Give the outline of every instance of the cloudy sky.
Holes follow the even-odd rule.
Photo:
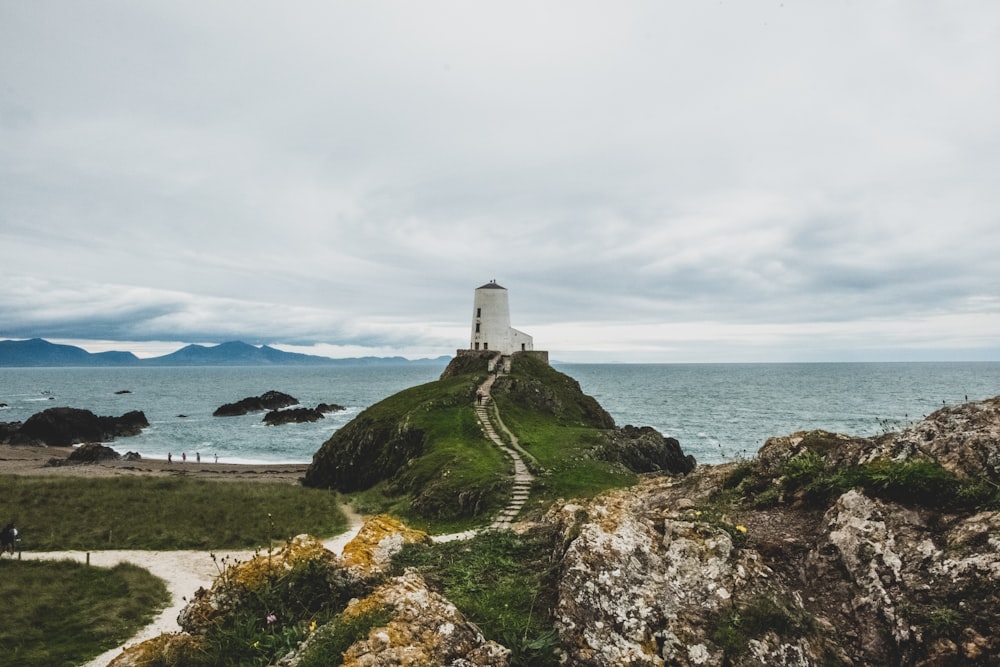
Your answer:
[[[513,323],[556,359],[582,361],[1000,360],[1000,2],[899,0],[656,2],[340,2],[0,0],[0,338],[42,337],[98,349],[131,349],[144,356],[172,351],[182,344],[241,340],[332,356],[382,355],[437,356],[468,345],[473,289],[493,278],[509,289]]]

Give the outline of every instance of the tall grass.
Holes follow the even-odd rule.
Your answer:
[[[543,535],[522,536],[506,531],[487,531],[469,540],[426,545],[409,545],[393,558],[393,563],[397,573],[408,567],[417,567],[430,583],[440,588],[445,596],[458,607],[467,618],[478,626],[486,637],[512,649],[511,664],[515,667],[553,667],[559,663],[555,653],[557,639],[550,610],[555,606],[555,565],[551,558],[552,542]]]
[[[288,484],[251,482],[194,480],[171,477],[64,478],[0,476],[0,487],[5,490],[4,504],[18,525],[24,549],[40,551],[61,550],[138,549],[163,550],[188,549],[249,548],[265,545],[304,533],[324,537],[342,533],[348,525],[335,493]]]
[[[0,597],[3,615],[0,624],[0,664],[27,667],[73,667],[84,663],[103,652],[121,644],[150,622],[156,613],[168,605],[169,596],[163,581],[137,566],[124,563],[110,568],[89,567],[72,561],[22,561],[6,559],[0,562]]]

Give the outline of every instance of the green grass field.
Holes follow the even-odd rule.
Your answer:
[[[171,550],[186,549],[253,548],[305,533],[324,538],[346,531],[347,522],[335,493],[289,484],[231,481],[212,481],[157,477],[68,478],[1,476],[0,487],[5,491],[3,511],[13,517],[20,532],[23,550],[39,551],[125,549]]]
[[[168,605],[169,595],[163,582],[145,570],[127,563],[111,568],[99,568],[68,561],[21,561],[4,558],[0,563],[0,599],[4,608],[0,627],[0,664],[24,667],[75,667],[124,642],[152,620],[156,613]]]

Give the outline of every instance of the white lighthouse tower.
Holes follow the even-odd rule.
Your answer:
[[[517,352],[533,351],[533,340],[531,336],[510,326],[508,291],[494,280],[476,289],[474,299],[470,349],[474,351],[495,351],[507,356]]]

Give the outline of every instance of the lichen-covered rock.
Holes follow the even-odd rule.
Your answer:
[[[389,564],[392,557],[406,544],[417,543],[428,543],[432,540],[426,532],[410,528],[397,519],[387,515],[378,515],[367,520],[354,538],[343,549],[341,561],[344,566],[361,577],[368,578],[383,571]]]
[[[845,577],[846,604],[839,610],[830,610],[837,623],[856,628],[856,653],[872,665],[886,660],[886,656],[898,656],[899,664],[958,665],[989,664],[1000,655],[1000,641],[994,630],[1000,594],[993,582],[1000,581],[1000,512],[985,512],[966,517],[948,517],[867,497],[856,490],[843,494],[824,516],[826,533],[807,561],[807,578],[828,581]]]
[[[412,570],[390,580],[367,597],[350,603],[343,613],[348,617],[366,613],[374,609],[390,610],[391,618],[385,625],[372,629],[367,637],[351,645],[344,653],[343,667],[391,667],[409,665],[441,665],[447,667],[507,667],[510,650],[485,639],[476,627],[466,621],[451,602],[429,589],[421,576]]]
[[[761,598],[780,600],[796,614],[801,614],[801,603],[793,593],[778,586],[757,551],[733,544],[741,540],[745,528],[708,515],[688,504],[689,509],[676,509],[682,494],[679,481],[662,479],[648,480],[635,489],[610,492],[586,503],[559,505],[545,519],[560,526],[564,545],[555,620],[567,664],[582,666],[643,665],[707,665],[740,664],[740,656],[728,655],[715,636],[730,611],[749,601]],[[746,659],[773,664],[809,664],[808,659],[822,655],[823,648],[816,637],[760,633]]]

